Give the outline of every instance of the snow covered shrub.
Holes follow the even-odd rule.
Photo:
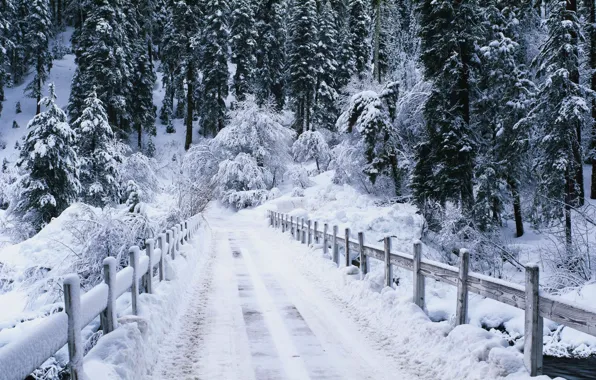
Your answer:
[[[16,114],[18,114],[22,113],[21,104],[19,100],[16,104],[16,108],[15,110]]]
[[[402,181],[402,170],[398,161],[399,151],[398,147],[397,134],[390,119],[389,109],[382,96],[373,91],[365,91],[354,95],[351,99],[347,108],[337,120],[337,130],[345,135],[342,141],[334,150],[336,174],[335,182],[347,182],[359,186],[370,193],[381,190],[384,194],[391,185],[395,195],[401,195]]]
[[[130,181],[133,181],[137,186],[140,191],[138,194],[141,202],[150,202],[154,199],[159,183],[154,169],[156,164],[154,160],[146,156],[141,153],[137,152],[125,158],[119,170],[120,172],[121,183],[128,185]],[[127,201],[129,193],[128,194],[123,195],[123,201]]]
[[[127,184],[123,194],[126,200],[125,203],[128,207],[130,212],[135,212],[136,207],[140,203],[141,195],[141,191],[138,185],[133,180],[129,180]]]
[[[273,179],[273,174],[266,169],[258,166],[256,159],[245,153],[240,153],[232,160],[226,160],[220,163],[218,172],[214,178],[220,197],[221,201],[225,204],[238,208],[251,207],[259,204],[266,199],[265,195]]]
[[[237,209],[241,209],[258,206],[263,203],[269,199],[269,190],[249,190],[247,191],[230,191],[223,194],[221,198],[222,203],[228,205]]]
[[[16,129],[20,128],[20,127],[16,120],[13,120],[12,127],[14,129]]]
[[[293,189],[291,195],[293,197],[304,197],[304,189],[300,187],[297,187]]]
[[[299,165],[295,165],[290,168],[286,173],[286,177],[292,185],[303,189],[312,186],[312,182],[309,177],[307,169]]]
[[[312,160],[314,160],[319,172],[326,169],[331,157],[331,153],[329,147],[322,134],[317,131],[306,131],[300,135],[298,139],[294,143],[292,147],[292,153],[295,161],[301,163]]]

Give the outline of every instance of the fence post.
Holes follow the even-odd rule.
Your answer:
[[[304,244],[306,243],[306,237],[305,222],[304,218],[301,218],[301,243]]]
[[[170,229],[166,231],[166,240],[168,247],[168,252],[172,257],[172,259],[175,259],[175,254],[174,249],[173,238],[174,230],[172,229]]]
[[[153,239],[146,239],[146,254],[148,257],[148,269],[147,273],[143,276],[144,278],[144,286],[147,293],[152,294],[152,286],[153,270],[153,266],[152,257],[154,249],[154,243],[155,243]]]
[[[337,264],[339,267],[339,254],[337,242],[338,226],[334,224],[333,229],[332,248],[332,252],[333,262]]]
[[[286,225],[284,220],[285,218],[285,217],[283,214],[281,218],[282,219],[281,223],[281,227],[282,233],[285,233],[286,229]]]
[[[270,209],[268,212],[269,226],[272,227],[273,225],[272,212]]]
[[[104,259],[103,264],[104,281],[108,288],[107,306],[102,315],[102,329],[104,335],[113,331],[116,327],[117,320],[116,319],[116,296],[115,298],[116,273],[117,263],[115,257],[108,257]]]
[[[178,247],[179,251],[180,249],[183,244],[184,240],[184,236],[183,225],[184,224],[180,223],[177,225],[178,231]]]
[[[162,233],[158,235],[158,245],[161,252],[160,251],[159,268],[159,280],[160,282],[164,280],[165,276],[165,267],[164,262],[165,248],[165,235],[166,234]]]
[[[134,246],[130,248],[129,253],[130,257],[129,262],[133,270],[133,275],[131,289],[131,303],[132,311],[133,315],[138,315],[138,306],[139,284],[138,280],[139,260],[140,250],[138,246]]]
[[[350,230],[351,229],[347,228],[345,230],[345,265],[346,267],[350,267],[351,266],[350,253],[350,247],[349,242],[350,234]]]
[[[537,264],[530,264],[526,266],[526,297],[524,341],[524,363],[531,376],[538,376],[542,374],[543,366],[543,318],[539,314],[539,269]]]
[[[325,256],[328,252],[328,224],[326,223],[324,223],[323,238],[323,249]]]
[[[312,232],[311,227],[312,221],[310,220],[308,220],[307,225],[308,236],[307,237],[307,242],[309,246],[312,244]]]
[[[294,218],[292,215],[290,218],[290,228],[291,236],[294,236]]]
[[[68,334],[69,368],[71,380],[78,380],[83,378],[82,368],[83,352],[84,348],[81,335],[81,319],[80,302],[80,279],[75,273],[64,277],[64,295],[65,311],[68,317]]]
[[[314,240],[315,244],[317,244],[319,243],[318,230],[318,221],[314,221],[314,230],[313,234],[314,236]]]
[[[286,230],[287,232],[290,228],[291,229],[290,219],[289,215],[286,214],[285,216]]]
[[[413,251],[414,249],[413,256],[413,302],[422,309],[424,309],[425,301],[425,279],[421,272],[422,245],[421,241],[415,241]]]
[[[393,274],[390,257],[391,243],[391,238],[389,237],[385,237],[384,240],[385,265],[385,285],[392,288]]]
[[[359,247],[360,265],[361,279],[363,280],[368,272],[368,259],[365,253],[364,246],[364,233],[359,231],[358,236]]]
[[[188,242],[189,240],[189,236],[188,221],[185,221],[184,223],[185,237],[185,241]]]
[[[455,322],[456,326],[467,323],[468,301],[468,282],[469,260],[469,251],[466,249],[460,249],[460,261],[458,281],[457,306],[456,309],[456,318]]]

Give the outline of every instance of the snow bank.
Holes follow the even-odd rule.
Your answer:
[[[180,255],[168,264],[175,277],[172,281],[154,282],[154,294],[141,294],[139,298],[139,317],[127,317],[119,319],[120,325],[114,332],[102,337],[94,348],[89,351],[84,360],[84,370],[89,380],[97,380],[128,379],[133,380],[146,378],[156,361],[156,357],[160,343],[171,330],[172,324],[184,303],[185,291],[194,274],[200,271],[205,262],[211,248],[211,234],[208,226],[203,225],[197,235],[189,244],[182,246]],[[131,314],[130,307],[121,314]]]

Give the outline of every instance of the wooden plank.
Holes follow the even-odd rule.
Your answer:
[[[290,217],[291,223],[290,221],[291,225],[290,223],[291,235],[294,236],[295,236],[294,223],[294,217],[292,216]]]
[[[164,281],[165,277],[165,264],[164,257],[166,253],[166,240],[165,235],[166,234],[162,233],[158,235],[158,244],[160,248],[161,254],[160,253],[159,268],[159,282]]]
[[[524,363],[531,376],[538,376],[542,374],[543,360],[543,319],[539,314],[539,269],[537,265],[526,265],[526,299],[525,318],[524,341]]]
[[[318,226],[318,221],[314,221],[314,240],[315,244],[319,244]]]
[[[363,280],[368,272],[368,258],[366,255],[364,247],[364,233],[359,231],[358,236],[358,248],[360,263],[360,269],[361,279]]]
[[[446,283],[455,286],[457,286],[459,274],[457,268],[445,264],[441,264],[434,262],[428,260],[422,259],[420,265],[420,271],[425,277],[434,279],[440,282]]]
[[[64,282],[64,295],[65,311],[68,317],[68,343],[69,361],[68,366],[71,380],[78,380],[82,378],[84,348],[82,340],[81,332],[80,293],[80,281],[78,276],[73,274],[65,277]]]
[[[153,292],[152,280],[153,278],[153,264],[152,260],[154,248],[154,239],[146,239],[146,248],[145,252],[149,260],[147,273],[143,277],[143,285],[147,293],[152,294]]]
[[[469,251],[466,249],[460,249],[460,262],[458,282],[457,302],[456,309],[456,314],[455,325],[461,325],[467,323],[468,306],[468,288],[467,284],[469,268]]]
[[[345,267],[349,267],[351,266],[350,253],[350,238],[349,240],[350,234],[350,229],[346,227],[345,232],[344,246],[345,254]]]
[[[415,241],[413,245],[413,302],[423,310],[425,306],[425,279],[420,270],[420,266],[422,257],[422,243],[419,241]]]
[[[311,225],[312,221],[310,220],[308,220],[307,225],[307,232],[308,230],[307,239],[307,244],[310,246],[312,243],[312,232]]]
[[[546,294],[541,294],[539,297],[539,305],[540,315],[553,321],[567,326],[591,335],[596,336],[596,310],[589,310],[589,309],[563,300],[559,300],[554,296]]]
[[[337,264],[339,266],[338,238],[337,233],[338,235],[338,226],[334,224],[333,228],[332,247],[332,254],[333,262]]]
[[[384,239],[385,267],[385,272],[384,270],[385,278],[385,286],[392,287],[393,278],[393,274],[391,260],[391,252],[390,254],[391,246],[391,238],[389,237],[385,237]]]
[[[323,250],[325,255],[329,254],[328,253],[328,224],[326,223],[324,223],[323,238]]]
[[[138,306],[139,284],[138,272],[139,268],[139,261],[140,249],[136,246],[132,246],[129,251],[129,265],[133,268],[133,272],[131,290],[131,303],[132,311],[133,315],[138,315]]]
[[[525,291],[524,287],[516,284],[508,283],[504,281],[487,276],[475,273],[469,273],[468,278],[468,290],[471,292],[521,309],[525,309]]]
[[[107,306],[103,313],[102,322],[102,329],[104,335],[113,331],[117,327],[116,310],[116,281],[117,263],[115,257],[108,257],[104,259],[103,264],[104,281],[108,286]]]

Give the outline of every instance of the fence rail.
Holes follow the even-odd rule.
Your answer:
[[[365,276],[369,269],[368,261],[370,257],[385,262],[385,285],[392,286],[392,265],[413,271],[413,302],[423,309],[425,304],[425,279],[428,278],[458,287],[455,322],[457,325],[467,323],[468,305],[468,293],[471,292],[525,310],[525,326],[524,361],[528,370],[533,377],[542,374],[543,334],[543,317],[591,335],[596,336],[596,310],[568,302],[539,291],[539,271],[536,265],[526,265],[526,284],[523,286],[469,271],[469,252],[463,248],[460,252],[460,265],[457,267],[421,258],[421,242],[414,242],[411,255],[399,252],[391,252],[391,241],[388,237],[384,239],[384,250],[364,245],[364,232],[359,232],[357,242],[350,239],[350,230],[346,229],[343,237],[338,234],[338,226],[333,226],[331,235],[328,224],[323,224],[323,231],[318,231],[319,223],[291,216],[269,210],[268,215],[270,225],[280,229],[284,232],[288,231],[300,242],[322,242],[325,254],[330,248],[333,261],[339,266],[339,247],[343,248],[345,253],[345,265],[350,266],[352,257],[359,256],[361,277]]]
[[[157,266],[159,281],[163,281],[165,277],[164,259],[169,254],[173,260],[180,250],[180,246],[186,244],[199,228],[199,215],[195,215],[182,223],[178,224],[158,235],[156,239],[147,239],[145,243],[144,256],[138,246],[131,247],[129,266],[116,273],[117,261],[111,256],[103,261],[104,281],[81,296],[79,277],[75,274],[66,276],[64,280],[64,292],[65,310],[47,317],[13,341],[0,348],[0,380],[22,380],[38,368],[48,359],[64,346],[68,344],[69,358],[69,369],[71,380],[81,379],[84,347],[80,330],[100,315],[101,327],[105,335],[117,328],[116,307],[116,299],[130,289],[132,313],[138,315],[138,295],[143,288],[148,294],[153,292],[154,271]]]

